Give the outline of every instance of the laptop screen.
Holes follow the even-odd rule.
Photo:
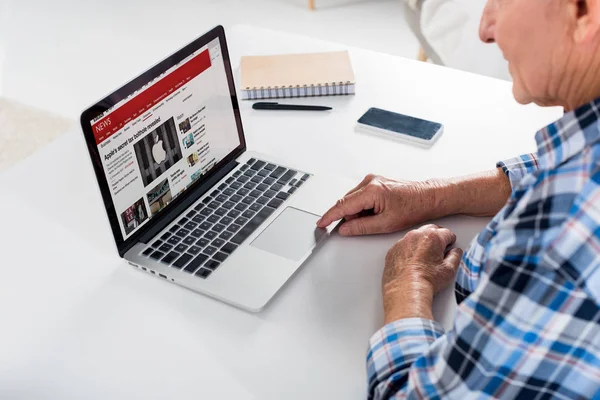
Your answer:
[[[240,145],[240,141],[219,39],[217,38],[129,96],[90,122],[122,233],[126,239],[160,213],[178,196]]]

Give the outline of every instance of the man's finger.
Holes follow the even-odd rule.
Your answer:
[[[463,255],[463,251],[459,248],[455,248],[451,250],[446,254],[444,261],[453,268],[456,269],[459,265]]]
[[[355,192],[359,190],[367,185],[373,180],[374,176],[374,175],[369,174],[355,187],[348,192],[347,191],[346,196]]]
[[[356,192],[346,196],[338,201],[335,206],[334,206],[324,214],[322,218],[317,222],[317,226],[321,228],[325,228],[333,222],[348,216],[360,213],[361,211],[368,210],[373,208],[373,200],[372,195],[362,190]]]
[[[355,236],[377,234],[386,232],[384,228],[385,224],[385,217],[382,215],[376,215],[372,216],[366,216],[353,219],[342,224],[339,230],[340,235],[345,236]]]
[[[443,250],[444,250],[449,246],[455,243],[456,239],[456,235],[453,232],[446,228],[440,228],[435,230],[435,232],[442,241]]]

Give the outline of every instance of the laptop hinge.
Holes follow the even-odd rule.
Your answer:
[[[164,217],[160,223],[153,227],[141,236],[138,242],[147,243],[184,212],[200,198],[209,191],[222,179],[228,174],[239,164],[236,160],[233,160],[224,166],[197,189],[186,199],[180,204],[172,210],[169,211]]]

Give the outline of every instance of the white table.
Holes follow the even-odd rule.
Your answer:
[[[382,325],[380,278],[386,251],[402,234],[348,239],[334,237],[315,254],[262,313],[249,314],[134,270],[117,256],[80,132],[72,131],[0,177],[0,224],[0,321],[0,398],[113,399],[148,398],[241,399],[361,399],[365,392],[365,357],[368,338]],[[492,168],[496,160],[534,150],[533,132],[560,116],[560,110],[518,106],[512,99],[510,83],[358,49],[350,49],[358,83],[356,96],[302,100],[306,103],[333,105],[332,113],[254,112],[246,102],[241,104],[249,148],[274,154],[315,171],[328,171],[358,180],[369,171],[396,178],[414,179],[461,174]],[[353,132],[357,118],[372,105],[445,123],[445,133],[433,148],[426,150]],[[240,55],[330,50],[342,48],[335,44],[247,27],[237,27],[229,31],[230,48],[236,69]],[[459,217],[440,222],[459,233],[458,244],[464,247],[487,220]],[[451,289],[436,298],[435,317],[450,328],[455,304]]]

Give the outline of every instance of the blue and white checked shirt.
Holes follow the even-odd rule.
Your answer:
[[[499,163],[510,179],[513,193],[506,205],[474,240],[462,260],[456,282],[456,293],[459,304],[453,328],[447,333],[437,322],[416,318],[400,320],[385,326],[371,337],[367,363],[370,399],[401,398],[447,398],[464,400],[476,398],[545,399],[600,399],[600,98],[559,119],[535,135],[539,152]]]

